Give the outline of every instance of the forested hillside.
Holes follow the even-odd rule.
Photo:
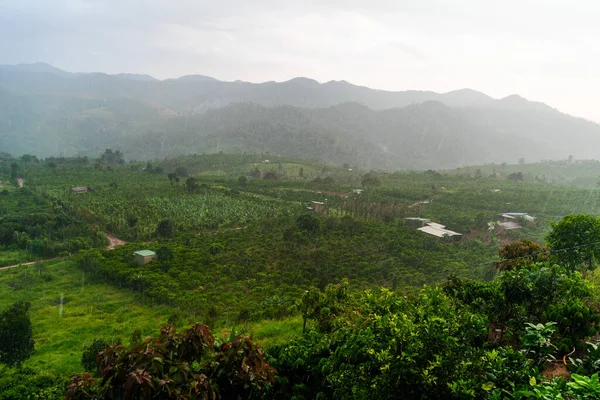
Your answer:
[[[303,77],[280,83],[223,82],[197,75],[162,81],[134,74],[72,74],[44,64],[0,66],[0,149],[15,154],[98,156],[104,148],[119,148],[128,159],[145,159],[186,153],[241,152],[277,154],[391,170],[397,168],[436,169],[492,162],[514,162],[518,160],[563,159],[570,155],[580,158],[599,158],[600,128],[597,124],[563,114],[541,103],[530,102],[518,96],[497,100],[471,90],[460,90],[443,94],[416,91],[388,92],[355,86],[345,82],[320,83]]]

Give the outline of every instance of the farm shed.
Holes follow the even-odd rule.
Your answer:
[[[157,259],[157,256],[155,252],[150,250],[140,250],[133,253],[135,260],[139,265],[143,265]]]
[[[446,229],[444,225],[439,224],[435,223],[429,223],[422,227],[417,229],[417,230],[439,238],[450,237],[454,239],[460,239],[462,234]]]
[[[436,237],[442,238],[447,237],[451,237],[455,239],[460,239],[462,236],[462,234],[446,229],[444,225],[438,223],[432,222],[428,219],[411,217],[412,218],[406,218],[408,226],[418,227],[417,230]]]
[[[406,222],[407,225],[411,227],[417,228],[422,227],[431,222],[429,219],[414,217],[407,217],[409,218],[405,218]]]
[[[507,212],[502,214],[501,213],[500,219],[503,221],[509,222],[510,221],[514,221],[520,219],[529,222],[535,222],[536,218],[532,216],[531,217],[528,213],[518,212]]]
[[[317,214],[325,214],[327,209],[326,205],[324,202],[312,201],[312,206]]]

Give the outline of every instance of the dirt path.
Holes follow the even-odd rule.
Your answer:
[[[112,250],[116,247],[121,246],[128,243],[111,235],[107,233],[104,233],[105,237],[110,241],[110,244],[104,249],[108,250]]]
[[[61,260],[69,258],[70,257],[58,257],[46,259],[27,262],[17,264],[8,266],[0,267],[0,271],[15,268],[21,266],[31,265],[35,264],[39,262],[45,262]],[[126,244],[126,242],[111,235],[107,233],[104,233],[105,237],[111,242],[104,250],[111,250],[119,246]]]
[[[67,258],[69,257],[56,257],[58,258],[54,258],[39,260],[17,264],[9,266],[0,267],[0,271],[18,267],[20,266],[31,265],[35,264],[39,262],[47,262],[51,261],[62,260]]]

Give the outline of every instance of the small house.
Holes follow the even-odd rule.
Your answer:
[[[414,228],[419,228],[425,226],[429,223],[432,222],[428,219],[415,217],[407,217],[409,218],[405,218],[406,222],[407,225]]]
[[[522,227],[518,222],[514,221],[499,221],[497,224],[498,229],[501,231],[505,231],[522,229]]]
[[[325,203],[324,202],[312,201],[312,206],[317,214],[325,214],[327,210],[327,207]]]
[[[69,190],[69,192],[74,193],[85,193],[90,191],[91,190],[87,187],[71,187]]]
[[[460,239],[463,235],[457,232],[446,229],[444,225],[438,223],[432,222],[428,219],[412,217],[408,218],[404,218],[409,226],[416,227],[420,231],[433,236],[440,238],[451,238],[455,240]]]
[[[365,190],[361,189],[353,189],[352,192],[354,194],[359,195]]]
[[[462,238],[462,234],[446,229],[445,226],[437,223],[429,222],[423,227],[416,229],[427,234],[440,238],[451,238],[455,240]]]
[[[157,256],[155,252],[150,250],[140,250],[133,253],[135,260],[140,266],[155,260],[157,259]]]
[[[500,221],[506,222],[510,222],[523,221],[531,223],[535,223],[537,219],[534,217],[522,212],[507,212],[500,215]]]

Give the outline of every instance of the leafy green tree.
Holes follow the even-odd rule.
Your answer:
[[[246,176],[239,176],[237,180],[238,185],[241,186],[246,186],[248,182],[248,180]]]
[[[125,163],[122,153],[118,150],[114,151],[111,149],[106,149],[104,153],[100,156],[100,162],[114,164],[116,163],[121,164]]]
[[[20,167],[19,164],[15,163],[12,163],[10,167],[10,178],[12,179],[16,179],[18,176],[20,171]]]
[[[505,245],[499,251],[500,260],[495,262],[496,268],[501,271],[508,270],[519,269],[523,266],[538,262],[544,262],[549,260],[549,249],[528,239],[521,239],[520,241]]]
[[[366,174],[361,178],[361,185],[364,186],[381,186],[381,182],[379,178],[372,172],[370,172]]]
[[[27,302],[19,302],[14,304],[0,314],[0,363],[10,366],[19,365],[28,358],[30,357],[34,350],[34,345],[31,322],[28,313],[31,304]]]
[[[182,166],[178,166],[175,170],[174,172],[175,176],[182,178],[188,176],[188,172],[186,168]]]
[[[107,341],[103,339],[96,339],[89,345],[84,347],[82,355],[81,363],[85,370],[97,373],[97,358],[99,354],[103,351],[110,345],[116,345],[120,344],[120,340],[112,341]]]
[[[524,181],[524,177],[522,173],[523,172],[514,172],[516,173],[512,173],[507,176],[507,179],[517,182],[518,181]]]
[[[199,187],[198,181],[197,179],[193,177],[190,177],[186,179],[186,189],[188,193],[195,193],[198,191]]]
[[[160,221],[157,227],[156,232],[159,236],[164,237],[171,237],[173,233],[173,224],[170,220],[166,219]]]
[[[198,323],[181,333],[177,333],[173,326],[164,327],[157,338],[147,338],[144,343],[136,344],[128,349],[120,345],[109,346],[98,355],[97,368],[102,371],[102,381],[94,379],[90,373],[76,375],[72,380],[65,399],[173,399],[235,399],[256,397],[274,383],[275,370],[263,359],[262,349],[245,337],[239,336],[216,347],[214,338],[207,325]]]
[[[317,231],[319,228],[319,220],[314,216],[310,214],[303,214],[297,218],[296,223],[299,229],[306,231],[313,232]]]
[[[582,214],[574,214],[565,216],[559,223],[552,223],[552,230],[546,238],[547,243],[553,257],[561,264],[573,270],[579,267],[593,268],[596,262],[600,257],[600,220],[594,216]]]

